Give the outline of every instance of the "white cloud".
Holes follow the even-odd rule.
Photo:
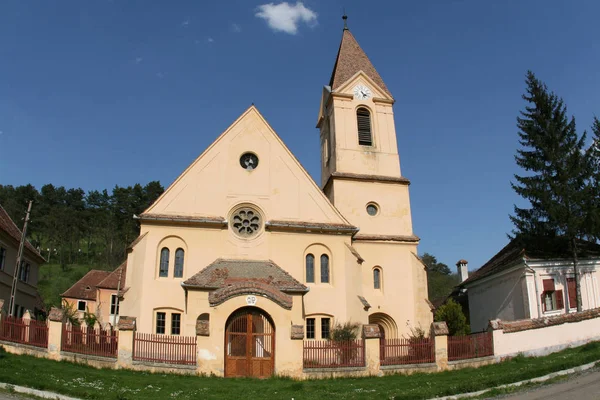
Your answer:
[[[211,37],[210,37],[206,40],[210,43],[213,43],[214,41],[215,40]]]
[[[185,19],[187,20],[184,20],[181,24],[182,27],[186,27],[190,24],[190,20],[189,19]]]
[[[299,24],[304,23],[310,26],[317,25],[317,13],[310,9],[304,6],[303,2],[298,2],[294,5],[290,5],[287,1],[277,4],[271,3],[260,5],[255,16],[266,20],[269,27],[275,31],[279,31],[294,35],[297,33]]]
[[[136,64],[140,64],[143,60],[143,58],[141,57],[136,57],[135,62]]]
[[[161,72],[158,72],[155,74],[157,78],[162,79],[164,78],[165,74]]]
[[[231,26],[231,30],[235,33],[240,33],[242,31],[241,26],[235,23],[232,23]]]

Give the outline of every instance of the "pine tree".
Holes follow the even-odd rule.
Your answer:
[[[587,163],[588,159],[584,150],[585,132],[580,138],[576,131],[575,119],[567,117],[567,109],[562,99],[548,89],[532,72],[528,71],[526,80],[527,90],[522,98],[529,103],[517,119],[521,149],[518,149],[515,158],[517,165],[525,170],[527,175],[515,175],[516,183],[510,183],[516,193],[530,202],[531,208],[520,208],[515,205],[514,212],[510,217],[515,227],[513,235],[530,243],[541,243],[564,239],[572,257],[576,286],[577,310],[581,312],[581,301],[580,278],[578,262],[578,240],[585,235],[587,213],[586,204],[586,196],[589,186],[590,170]]]
[[[588,205],[589,215],[588,224],[588,235],[591,240],[600,240],[600,121],[598,118],[594,118],[594,122],[592,126],[592,143],[588,150],[587,154],[591,171],[591,183],[589,188]]]

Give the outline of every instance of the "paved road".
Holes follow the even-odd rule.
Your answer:
[[[594,369],[593,371],[580,374],[574,376],[565,381],[554,384],[543,386],[537,389],[512,395],[499,397],[496,399],[541,400],[545,400],[549,399],[556,400],[600,400],[600,370]]]
[[[22,400],[27,399],[31,400],[31,397],[25,397],[14,395],[4,392],[0,392],[0,400]]]

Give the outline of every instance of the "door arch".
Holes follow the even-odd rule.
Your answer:
[[[225,377],[268,377],[274,374],[275,346],[275,327],[270,316],[260,309],[253,307],[244,307],[231,314],[226,323],[225,336]]]

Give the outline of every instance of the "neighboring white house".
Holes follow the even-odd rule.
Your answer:
[[[471,330],[477,332],[487,329],[490,320],[497,319],[508,321],[543,317],[576,311],[576,295],[573,263],[567,252],[557,251],[557,246],[549,246],[544,250],[536,250],[526,249],[520,242],[513,240],[479,269],[459,284],[458,290],[466,290],[468,296]],[[580,279],[583,310],[600,307],[600,292],[598,284],[598,275],[600,268],[600,245],[588,242],[580,242],[581,254],[579,261],[581,277]]]

